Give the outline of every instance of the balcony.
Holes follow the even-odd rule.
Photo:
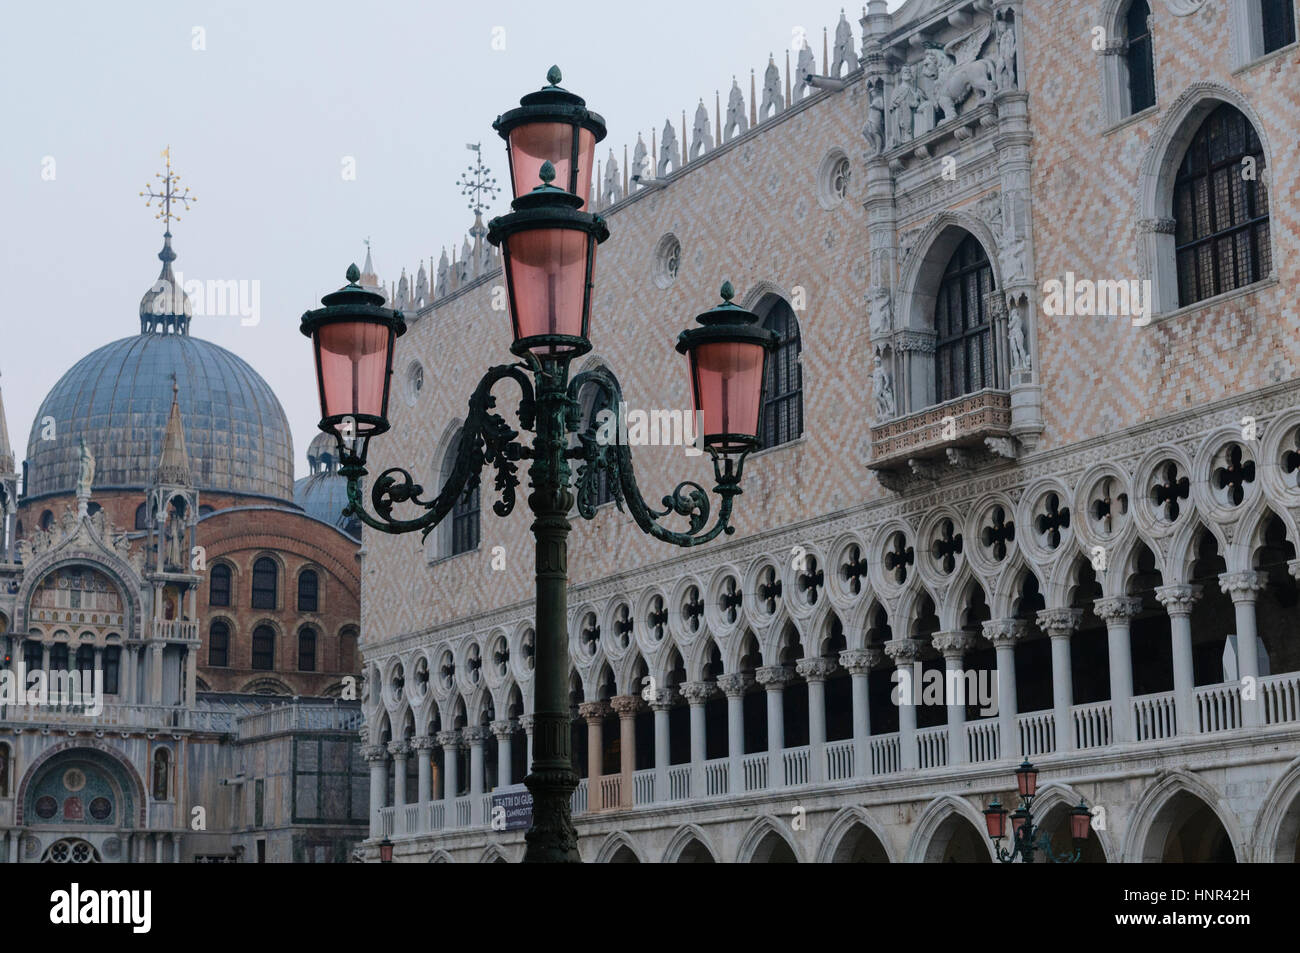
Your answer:
[[[197,621],[179,620],[152,620],[153,638],[171,641],[182,641],[199,642],[199,630]]]
[[[103,728],[154,730],[175,729],[222,733],[234,733],[237,718],[233,712],[217,710],[184,708],[177,706],[162,706],[105,704],[100,714],[89,714],[90,707],[82,705],[0,705],[0,722],[74,728],[83,727],[88,729]]]
[[[871,459],[866,466],[876,471],[885,485],[891,488],[916,480],[934,482],[952,469],[970,469],[999,459],[1014,458],[1017,447],[1011,433],[1011,395],[1005,391],[986,389],[871,427]]]

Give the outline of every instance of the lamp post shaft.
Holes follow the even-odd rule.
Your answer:
[[[575,501],[569,486],[570,471],[566,455],[568,436],[565,419],[568,410],[566,361],[543,360],[537,379],[537,413],[532,465],[529,470],[532,489],[528,501],[535,518],[532,526],[536,547],[536,573],[534,737],[532,770],[525,782],[533,798],[533,822],[526,836],[525,862],[579,862],[576,833],[571,818],[571,796],[579,781],[572,766],[568,684],[567,591],[567,538],[570,531],[569,514]]]

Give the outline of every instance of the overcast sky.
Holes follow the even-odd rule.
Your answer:
[[[171,2],[54,2],[7,4],[0,40],[0,254],[7,291],[0,312],[0,376],[11,439],[21,454],[43,395],[75,361],[103,343],[138,333],[138,301],[158,274],[162,227],[138,194],[162,167],[161,150],[170,144],[175,169],[200,200],[171,227],[182,279],[260,282],[260,323],[251,326],[236,316],[195,318],[191,333],[231,348],[267,379],[289,415],[299,475],[318,415],[309,347],[297,330],[300,313],[342,282],[346,265],[364,257],[363,238],[371,237],[376,268],[386,282],[461,239],[473,220],[455,183],[473,157],[464,144],[482,140],[485,160],[505,181],[505,148],[489,127],[495,116],[541,85],[553,61],[564,70],[564,83],[606,117],[610,134],[599,156],[655,129],[729,86],[734,72],[748,95],[747,74],[775,51],[779,64],[797,29],[806,31],[820,60],[822,27],[835,28],[840,0],[746,0],[745,4],[664,0],[651,5],[608,2],[375,3]],[[861,3],[847,9],[859,43]],[[344,179],[345,157],[355,159],[355,180]],[[500,197],[491,212],[507,210]]]

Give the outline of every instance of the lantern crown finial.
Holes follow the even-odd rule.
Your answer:
[[[720,291],[720,295],[725,302],[731,302],[735,295],[735,291],[731,282],[728,280],[722,284]]]
[[[346,280],[351,284],[355,285],[359,280],[361,275],[360,271],[355,263],[349,265],[345,275]]]
[[[539,171],[539,177],[544,186],[550,186],[556,175],[556,171],[554,165],[547,159],[542,165]]]
[[[546,79],[551,86],[558,86],[563,77],[558,65],[552,65],[549,69],[546,75]]]

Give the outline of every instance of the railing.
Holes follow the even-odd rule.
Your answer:
[[[705,797],[716,797],[726,795],[730,788],[730,764],[729,759],[724,757],[704,762]]]
[[[428,803],[428,826],[429,830],[441,830],[445,828],[446,824],[446,803],[442,801]]]
[[[1300,721],[1300,673],[1293,672],[1261,678],[1259,685],[1260,697],[1263,703],[1263,719],[1265,724],[1269,725]]]
[[[1017,716],[1017,723],[1021,756],[1029,758],[1056,752],[1054,712],[1050,711],[1040,711]]]
[[[594,809],[604,811],[619,809],[621,805],[621,775],[616,774],[601,776],[598,780],[598,791],[599,795],[598,806]]]
[[[690,798],[691,764],[670,767],[668,771],[668,800],[673,801],[684,800]]]
[[[420,826],[420,805],[416,804],[409,804],[404,807],[403,815],[404,813],[402,833],[422,833]]]
[[[14,705],[0,705],[0,721],[77,726],[99,726],[115,728],[173,728],[224,733],[233,733],[236,729],[237,715],[230,711],[215,709],[185,708],[174,706],[104,704],[99,714],[92,714],[89,705]],[[359,711],[357,725],[361,725]]]
[[[768,785],[769,763],[767,751],[746,756],[742,761],[742,775],[744,783],[743,791],[767,790]]]
[[[999,747],[999,725],[995,719],[982,719],[966,722],[966,737],[969,763],[978,763],[997,760]]]
[[[838,781],[850,779],[854,774],[854,742],[851,740],[828,743],[824,749],[825,765],[825,779],[829,781]]]
[[[492,808],[491,803],[492,797],[490,793],[481,794],[481,800],[480,805],[481,813],[477,823],[486,825],[490,823],[491,813]]]
[[[352,731],[359,729],[363,723],[363,715],[359,707],[342,707],[331,705],[304,705],[295,703],[280,706],[238,717],[238,731],[241,739],[299,730]],[[228,713],[211,710],[197,710],[193,714],[224,715]]]
[[[900,770],[900,745],[898,733],[871,736],[870,747],[871,775],[881,775],[894,773]]]
[[[1076,748],[1080,749],[1107,746],[1111,743],[1112,731],[1111,705],[1109,701],[1074,706],[1071,711],[1074,724]]]
[[[1175,694],[1172,692],[1137,697],[1132,700],[1135,740],[1141,742],[1172,738],[1176,733]]]
[[[946,725],[918,730],[915,736],[917,746],[918,766],[922,769],[942,767],[947,766],[948,729]]]
[[[1205,733],[1237,729],[1242,726],[1240,693],[1237,683],[1231,683],[1199,687],[1195,689],[1193,695],[1196,706],[1198,731]]]
[[[871,427],[871,459],[866,466],[878,470],[904,467],[908,459],[941,456],[949,446],[982,446],[987,437],[1005,437],[1011,434],[1011,400],[1009,392],[985,389],[926,409],[916,413]]]
[[[586,813],[588,809],[588,778],[580,779],[571,799],[571,813],[578,814]]]
[[[471,826],[472,818],[472,814],[471,801],[469,797],[463,797],[452,801],[453,809],[454,826],[457,828],[465,828]]]
[[[786,749],[782,752],[785,786],[795,786],[807,784],[809,779],[810,761],[810,748],[806,746]]]
[[[384,807],[379,810],[378,814],[380,834],[383,837],[391,837],[394,832],[394,826],[395,808],[391,807]]]
[[[655,774],[654,769],[647,769],[633,773],[634,806],[639,806],[651,804],[655,801]]]

